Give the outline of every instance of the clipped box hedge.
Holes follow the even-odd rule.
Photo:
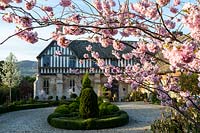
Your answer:
[[[129,121],[129,117],[127,113],[123,111],[117,111],[116,114],[107,118],[94,118],[84,119],[80,118],[74,119],[70,118],[58,113],[54,113],[50,115],[49,116],[47,120],[50,125],[57,128],[67,129],[74,130],[84,130],[101,129],[111,128],[115,127],[122,126],[128,123]]]
[[[4,106],[0,107],[0,114],[9,112],[21,110],[31,109],[40,108],[48,107],[52,106],[48,103],[41,103],[37,104],[32,104],[18,105],[14,105]]]

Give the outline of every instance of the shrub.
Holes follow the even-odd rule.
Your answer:
[[[56,101],[59,101],[58,96],[56,96]]]
[[[62,117],[64,115],[59,113],[53,112],[55,113],[50,114],[47,119],[47,120],[49,124],[52,118]]]
[[[48,107],[51,105],[47,103],[41,103],[39,104],[27,104],[21,105],[11,104],[7,106],[4,106],[0,107],[0,114],[8,112],[16,111],[21,110],[29,109],[40,108]]]
[[[54,113],[49,116],[48,119],[49,124],[54,127],[59,128],[74,130],[81,130],[102,129],[115,127],[124,125],[128,123],[129,119],[129,117],[127,113],[123,111],[118,111],[115,116],[108,118],[99,119],[95,118],[84,119],[78,118],[80,119],[73,119],[69,117],[58,116],[61,114],[54,114]]]
[[[160,104],[160,100],[158,99],[156,94],[155,93],[151,93],[151,100],[150,98],[151,103],[156,104]]]
[[[115,105],[112,104],[107,106],[108,110],[109,113],[112,114],[115,112],[119,111],[119,107]]]
[[[88,73],[86,73],[83,78],[82,81],[82,87],[79,97],[81,97],[82,93],[82,91],[86,88],[92,88],[91,83],[91,79],[90,81]]]
[[[26,101],[25,100],[22,100],[18,101],[12,103],[16,105],[21,105],[26,104]]]
[[[69,108],[69,106],[67,105],[63,105],[65,104],[58,106],[55,110],[55,111],[53,112],[62,114],[66,114],[70,113]]]
[[[77,94],[73,93],[70,95],[70,98],[77,98]]]
[[[105,103],[100,104],[99,108],[99,112],[100,116],[111,115],[118,111],[119,111],[119,107],[117,107],[117,106],[112,104],[108,102],[103,102]]]
[[[77,102],[72,102],[69,106],[70,112],[78,112],[79,110],[79,103]]]
[[[30,99],[26,102],[29,104],[34,104],[36,101],[32,98],[28,98]]]
[[[83,118],[91,118],[98,117],[99,113],[98,103],[97,99],[97,95],[96,94],[92,88],[85,88],[82,92],[80,99],[80,105],[79,110],[80,114],[82,117]]]
[[[92,88],[91,83],[91,79],[90,81],[88,73],[86,73],[83,78],[82,83],[82,89],[88,88]]]
[[[64,100],[59,100],[61,101],[58,101],[59,105],[64,105],[62,104],[68,105],[72,102]]]
[[[126,95],[126,99],[129,101],[142,101],[147,99],[147,93],[143,93],[140,91],[133,91],[129,94],[128,95],[127,97]]]
[[[101,119],[97,119],[96,122],[96,127],[100,127],[100,129],[107,128],[111,128],[121,126],[127,124],[129,121],[129,117],[127,113],[123,111],[121,111],[116,114],[118,114],[117,116]]]
[[[38,96],[35,96],[35,97],[36,102],[39,98]]]
[[[99,106],[102,102],[103,104],[103,101],[104,97],[98,97],[98,104]]]
[[[111,104],[112,103],[106,102],[102,102],[104,103],[100,104],[99,108],[99,112],[100,116],[107,115],[108,113],[108,111],[107,106]]]
[[[48,101],[48,103],[52,106],[57,106],[61,103],[58,101]]]
[[[183,133],[181,132],[188,133],[199,133],[200,131],[200,129],[197,127],[195,127],[195,124],[191,123],[188,119],[173,110],[171,110],[170,115],[163,114],[161,119],[157,120],[156,119],[152,125],[151,124],[151,129],[153,132],[166,133],[166,132],[173,133]],[[186,112],[189,114],[193,114],[193,117],[197,120],[195,121],[200,121],[200,116],[199,112],[192,109],[190,109]]]
[[[48,100],[54,99],[53,98],[53,96],[48,96]]]
[[[66,100],[66,96],[63,96],[62,95],[61,100]]]
[[[200,88],[198,86],[198,81],[199,83],[198,78],[199,77],[198,74],[195,73],[191,74],[186,74],[182,73],[180,76],[179,81],[179,85],[181,86],[181,90],[184,91],[188,91],[193,95],[199,95],[200,93]]]

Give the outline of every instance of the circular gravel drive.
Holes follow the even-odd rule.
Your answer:
[[[153,105],[142,102],[119,102],[121,103],[116,103],[122,110],[126,111],[129,115],[130,119],[128,124],[124,126],[116,128],[99,130],[89,130],[85,131],[77,130],[78,131],[73,130],[69,130],[57,129],[52,127],[47,123],[47,119],[48,115],[52,113],[56,107],[25,110],[13,112],[12,112],[0,115],[0,133],[143,133],[150,132],[150,125],[154,120],[159,118],[161,115],[161,113],[164,109],[164,107],[157,105]]]

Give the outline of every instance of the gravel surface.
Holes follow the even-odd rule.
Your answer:
[[[150,125],[154,120],[159,118],[161,116],[160,114],[164,109],[164,107],[157,105],[153,105],[142,102],[119,102],[121,103],[116,103],[120,108],[128,113],[130,118],[129,124],[128,124],[124,126],[110,129],[96,130],[89,130],[85,131],[79,130],[76,131],[70,130],[57,129],[52,127],[47,123],[47,119],[48,115],[52,113],[56,107],[25,110],[19,111],[2,114],[0,116],[0,133],[142,133],[146,133],[150,132]]]

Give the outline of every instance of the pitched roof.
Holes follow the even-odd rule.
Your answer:
[[[90,45],[92,46],[92,50],[98,52],[100,56],[100,58],[117,58],[113,55],[112,54],[112,50],[114,50],[112,46],[109,46],[105,48],[100,45],[100,43],[93,43],[86,40],[73,40],[68,47],[70,49],[71,49],[78,58],[82,59],[84,54],[88,54],[90,53],[86,50],[86,46]],[[38,56],[37,58],[40,58],[45,51],[50,47],[56,44],[57,46],[57,43],[54,39]],[[131,52],[131,51],[133,48],[129,46],[125,46],[127,47],[121,52],[119,53],[126,53]],[[124,42],[129,44],[133,43],[135,42],[128,41]]]

